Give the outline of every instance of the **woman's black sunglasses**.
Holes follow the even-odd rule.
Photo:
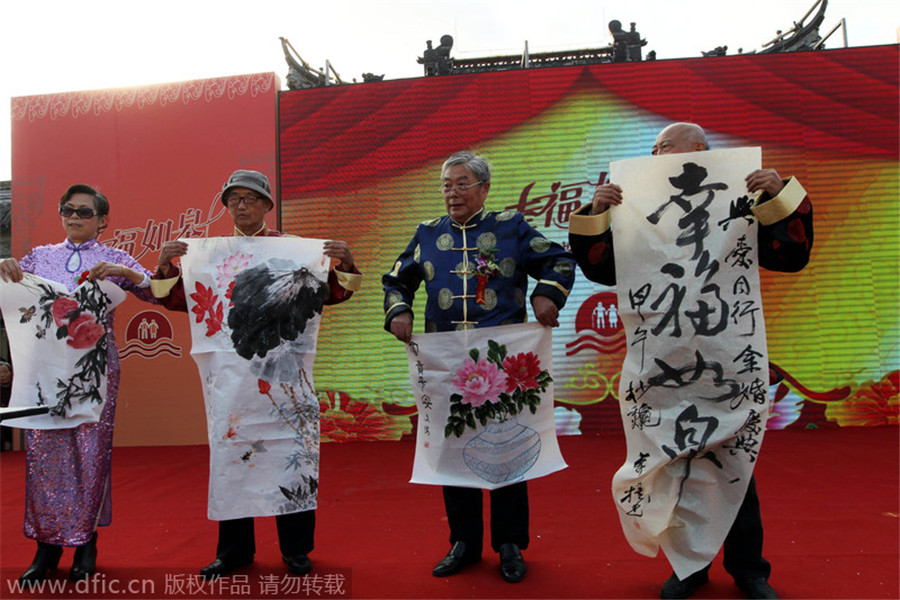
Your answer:
[[[97,213],[94,209],[87,207],[79,207],[77,209],[67,205],[61,205],[59,209],[59,214],[63,217],[67,218],[75,214],[82,219],[88,219],[94,217]]]

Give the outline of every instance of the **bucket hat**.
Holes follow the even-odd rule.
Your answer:
[[[223,185],[221,199],[222,203],[227,206],[227,197],[229,189],[236,187],[243,187],[254,191],[268,199],[270,203],[274,206],[274,201],[271,195],[271,187],[268,178],[263,174],[257,171],[249,170],[237,170],[232,173],[227,182]]]

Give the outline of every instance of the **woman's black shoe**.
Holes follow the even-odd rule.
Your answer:
[[[86,579],[95,572],[96,568],[97,549],[96,545],[97,537],[96,531],[88,544],[76,547],[72,567],[70,571],[69,577],[71,581],[78,581]]]
[[[59,546],[38,542],[38,548],[32,563],[18,579],[21,584],[29,584],[41,581],[45,579],[49,571],[57,567],[61,557],[63,549]]]

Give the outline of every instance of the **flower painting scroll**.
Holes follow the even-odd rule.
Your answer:
[[[468,330],[414,335],[407,347],[411,380],[418,410],[418,432],[412,482],[492,489],[549,474],[566,467],[557,444],[553,410],[552,331],[536,323]]]
[[[49,406],[49,413],[13,419],[7,423],[19,428],[50,429],[69,428],[98,421],[106,398],[108,355],[106,315],[125,299],[126,293],[114,283],[85,281],[70,293],[64,285],[27,273],[20,283],[0,282],[0,299],[15,371],[10,407]]]
[[[200,373],[206,406],[211,467],[208,510],[211,520],[274,515],[308,510],[316,508],[319,453],[319,406],[312,377],[322,305],[327,297],[327,259],[322,252],[322,241],[288,237],[188,239],[189,249],[182,261],[192,335],[192,354]]]

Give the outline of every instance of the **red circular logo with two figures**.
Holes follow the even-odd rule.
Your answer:
[[[177,357],[182,356],[181,348],[174,344],[174,340],[172,324],[163,313],[153,310],[145,310],[133,315],[126,328],[125,337],[126,344],[120,349],[120,358],[124,359],[133,356],[150,359],[163,354],[167,354]]]
[[[624,329],[619,318],[617,293],[613,292],[601,292],[590,297],[582,303],[577,312],[575,320],[576,339],[566,345],[566,355],[570,356],[585,350],[589,349],[606,354],[614,353],[622,349],[625,343]]]

